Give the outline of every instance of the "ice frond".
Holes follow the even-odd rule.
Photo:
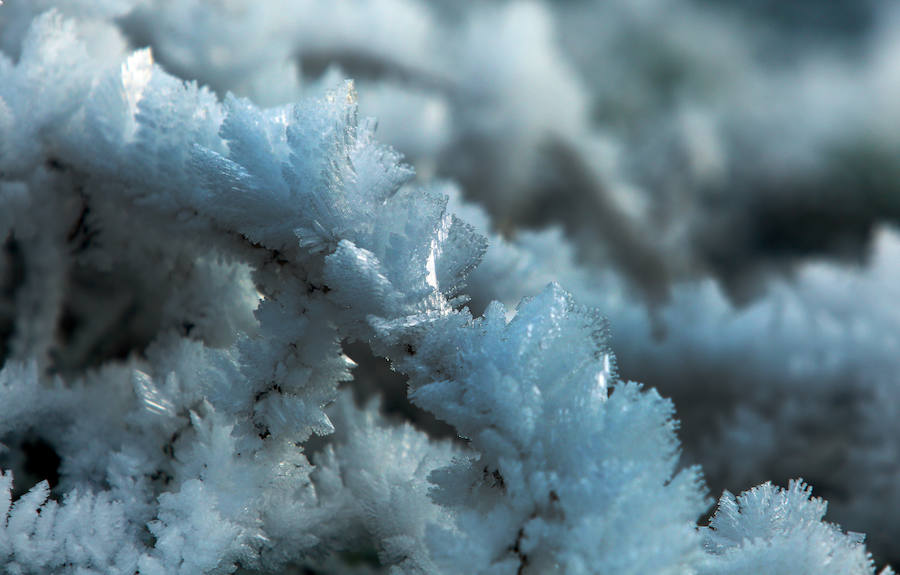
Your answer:
[[[821,574],[869,574],[873,572],[872,562],[863,545],[864,534],[845,533],[837,526],[822,521],[827,505],[823,500],[811,497],[811,488],[799,480],[792,480],[787,489],[777,488],[768,482],[736,496],[726,491],[719,501],[716,512],[707,528],[703,528],[704,545],[713,557],[700,573],[732,574],[771,573],[775,575],[796,573]]]

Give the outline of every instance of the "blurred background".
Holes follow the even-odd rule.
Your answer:
[[[702,463],[712,495],[802,476],[830,503],[828,519],[865,534],[878,563],[900,561],[900,230],[900,5],[889,0],[607,0],[455,2],[451,0],[8,0],[0,14],[0,50],[15,61],[32,14],[54,7],[96,29],[88,49],[99,55],[150,45],[156,62],[178,76],[273,107],[325,92],[347,77],[356,82],[361,116],[377,117],[379,138],[402,152],[417,171],[416,186],[437,186],[448,194],[457,213],[491,237],[491,247],[470,283],[471,309],[478,314],[492,298],[512,305],[554,280],[609,316],[620,378],[640,381],[673,399],[680,420],[685,464]],[[369,369],[358,369],[357,387],[387,393],[386,409],[416,420],[437,435],[448,431],[408,407],[403,380],[360,345],[347,351]],[[0,306],[0,335],[11,331],[12,311]]]

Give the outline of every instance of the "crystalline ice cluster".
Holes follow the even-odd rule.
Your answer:
[[[690,350],[742,368],[748,380],[782,374],[826,378],[863,360],[884,367],[898,343],[877,338],[896,317],[875,317],[849,333],[825,329],[784,366],[767,356],[773,347],[811,332],[798,310],[810,300],[841,301],[840,269],[802,267],[797,297],[789,289],[741,316],[714,285],[674,283],[672,302],[649,308],[632,275],[580,267],[559,233],[521,233],[515,241],[497,237],[486,214],[462,201],[452,184],[422,185],[397,151],[375,139],[375,121],[360,116],[356,87],[325,69],[320,83],[303,87],[297,68],[312,68],[334,54],[412,84],[372,86],[372,94],[409,123],[397,138],[417,147],[416,166],[427,172],[445,152],[463,164],[482,149],[497,172],[461,180],[501,181],[507,200],[528,185],[519,165],[603,151],[600,139],[586,133],[584,88],[560,47],[553,47],[550,7],[515,3],[468,15],[451,1],[425,7],[401,0],[342,3],[71,1],[9,2],[0,8],[0,385],[0,568],[10,574],[387,573],[477,573],[866,574],[876,572],[862,536],[823,521],[826,505],[799,480],[782,489],[766,482],[737,496],[726,491],[713,511],[700,466],[682,464],[675,407],[654,389],[621,379],[607,315],[629,350],[646,343],[660,358],[647,372],[674,379],[674,395],[691,399],[680,362]],[[716,472],[743,478],[741,470],[804,418],[801,393],[766,399],[762,390],[745,411],[706,414],[737,419],[706,448],[725,462]],[[352,393],[364,376],[346,350],[360,344],[406,378],[410,403],[453,428],[453,440],[384,416],[375,400],[360,408]],[[850,450],[871,479],[860,487],[897,502],[890,466],[897,439],[875,422],[854,438],[866,447]],[[896,421],[889,381],[868,384],[872,421]],[[447,54],[435,50],[446,21],[469,38]],[[510,63],[500,57],[525,29],[538,44]],[[778,301],[791,308],[779,339],[764,341]],[[858,281],[881,298],[889,261]],[[486,36],[497,42],[496,60],[465,57]],[[571,117],[530,113],[546,99],[559,103]],[[536,135],[549,131],[567,145],[548,150]],[[732,347],[715,339],[736,315]],[[435,61],[466,63],[448,77]],[[846,352],[821,364],[821,353],[838,345]],[[885,233],[882,253],[894,254],[895,236]],[[837,400],[839,384],[826,382],[826,399]],[[498,74],[502,83],[475,83],[483,74]],[[497,115],[493,107],[503,99],[518,102]],[[759,421],[759,411],[778,408],[772,421]],[[662,344],[652,338],[658,328],[672,333]],[[535,91],[516,92],[533,74]],[[452,109],[453,129],[441,124]],[[710,318],[697,325],[698,307]]]

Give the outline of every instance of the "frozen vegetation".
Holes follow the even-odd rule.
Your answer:
[[[900,12],[888,2],[836,0],[829,4],[678,0],[459,3],[447,0],[5,0],[0,13],[0,571],[11,574],[454,573],[888,574],[900,558],[900,308],[900,68]]]

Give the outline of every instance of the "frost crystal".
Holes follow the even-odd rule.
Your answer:
[[[79,20],[66,16],[91,3],[74,0],[46,13],[17,4],[11,37],[23,34],[13,58],[0,54],[0,236],[13,306],[3,311],[0,383],[0,438],[5,448],[0,476],[0,566],[8,573],[180,574],[312,571],[416,573],[871,573],[874,568],[860,540],[823,521],[824,506],[799,482],[782,491],[766,483],[735,498],[726,491],[708,528],[696,527],[709,502],[699,466],[680,467],[673,405],[656,391],[619,379],[605,318],[553,282],[511,311],[496,301],[475,315],[466,304],[493,280],[478,274],[506,265],[509,277],[547,284],[534,267],[516,247],[489,240],[453,212],[442,188],[417,186],[398,152],[374,139],[375,121],[359,118],[356,88],[350,80],[290,104],[260,109],[254,101],[183,81],[160,68],[147,48],[126,54],[118,26],[153,36],[155,19],[172,24],[177,16],[198,15],[199,46],[186,50],[182,37],[161,49],[171,67],[184,72],[201,60],[214,87],[233,86],[251,97],[293,63],[277,60],[257,75],[252,63],[268,53],[264,43],[248,42],[244,59],[218,34],[220,23],[239,32],[240,3],[224,2],[221,23],[202,2],[177,3],[158,13],[139,3],[103,1]],[[411,402],[451,426],[457,438],[441,440],[381,415],[377,403],[357,408],[351,392],[362,378],[346,349],[360,343],[406,377]],[[517,5],[502,10],[498,44],[514,44],[523,26],[544,43],[552,36],[543,7]],[[27,452],[39,440],[60,460],[50,477],[38,477]],[[564,66],[553,84],[537,87],[566,94],[577,114],[583,105]],[[521,126],[513,158],[536,155],[533,126]],[[381,54],[406,70],[422,63],[397,47]],[[408,2],[391,1],[406,17],[428,29],[428,19]],[[268,4],[249,18],[273,26]],[[278,90],[294,98],[300,87],[286,79]],[[506,97],[463,92],[462,101]],[[219,65],[232,57],[246,64],[240,71]],[[469,34],[485,36],[484,22],[472,21]],[[271,49],[283,50],[290,37],[282,32]],[[486,122],[483,108],[467,121]],[[511,85],[519,72],[505,68]]]

